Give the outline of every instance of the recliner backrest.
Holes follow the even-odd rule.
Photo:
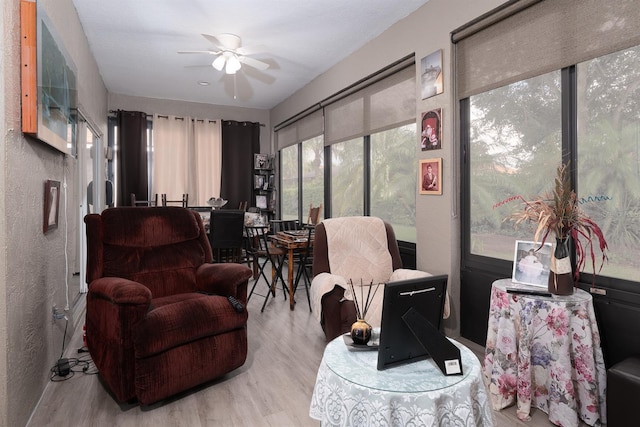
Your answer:
[[[87,257],[87,275],[88,283],[100,277],[120,277],[142,283],[150,289],[154,298],[181,293],[194,291],[196,287],[195,271],[198,267],[212,259],[211,249],[199,215],[187,209],[177,207],[133,208],[124,207],[107,209],[100,214],[86,215],[88,252]]]

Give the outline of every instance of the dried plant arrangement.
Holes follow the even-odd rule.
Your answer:
[[[537,222],[534,240],[543,244],[552,232],[558,240],[564,241],[570,236],[575,250],[576,260],[575,280],[584,266],[588,255],[591,261],[594,277],[596,273],[594,242],[597,238],[597,245],[602,256],[599,272],[607,258],[606,252],[608,245],[601,229],[586,213],[580,209],[575,191],[571,188],[568,173],[570,164],[562,164],[557,169],[553,192],[539,196],[532,200],[528,201],[521,197],[522,201],[522,208],[512,213],[506,220],[514,221],[516,227],[523,223]]]

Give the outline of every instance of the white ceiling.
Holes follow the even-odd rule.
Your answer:
[[[73,0],[104,82],[109,92],[134,96],[253,108],[270,109],[401,19],[425,4],[428,0],[131,0]],[[241,37],[244,51],[254,57],[270,64],[266,71],[259,71],[245,65],[235,76],[211,68],[214,56],[205,54],[177,54],[182,50],[207,50],[216,48],[203,37],[203,33],[215,36],[224,33],[236,34]],[[200,81],[209,82],[209,86],[198,85]]]

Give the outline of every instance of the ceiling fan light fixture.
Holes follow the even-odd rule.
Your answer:
[[[219,71],[223,71],[222,70],[225,66],[226,59],[225,56],[221,55],[219,55],[212,63],[213,68],[214,68]]]
[[[226,66],[225,70],[226,74],[235,74],[241,68],[241,64],[239,60],[236,55],[230,55],[226,62]]]

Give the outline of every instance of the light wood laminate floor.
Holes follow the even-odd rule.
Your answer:
[[[49,426],[91,426],[100,427],[123,426],[139,427],[176,426],[262,426],[285,427],[319,426],[319,422],[312,419],[308,415],[316,374],[326,343],[320,326],[309,310],[303,288],[296,295],[296,308],[292,313],[280,290],[275,299],[270,299],[264,312],[260,313],[263,298],[255,294],[249,302],[248,340],[249,344],[247,361],[241,368],[216,381],[150,407],[142,408],[136,405],[118,405],[108,393],[95,375],[76,374],[66,381],[49,383],[28,425],[32,427]],[[532,409],[532,420],[525,423],[517,419],[514,406],[494,414],[495,426],[500,427],[538,427],[551,425],[545,413],[536,409]],[[65,357],[78,357],[77,350],[82,344],[81,330],[73,337]],[[468,346],[479,356],[484,348],[460,337],[461,342]],[[267,287],[260,282],[257,288],[263,291]]]

